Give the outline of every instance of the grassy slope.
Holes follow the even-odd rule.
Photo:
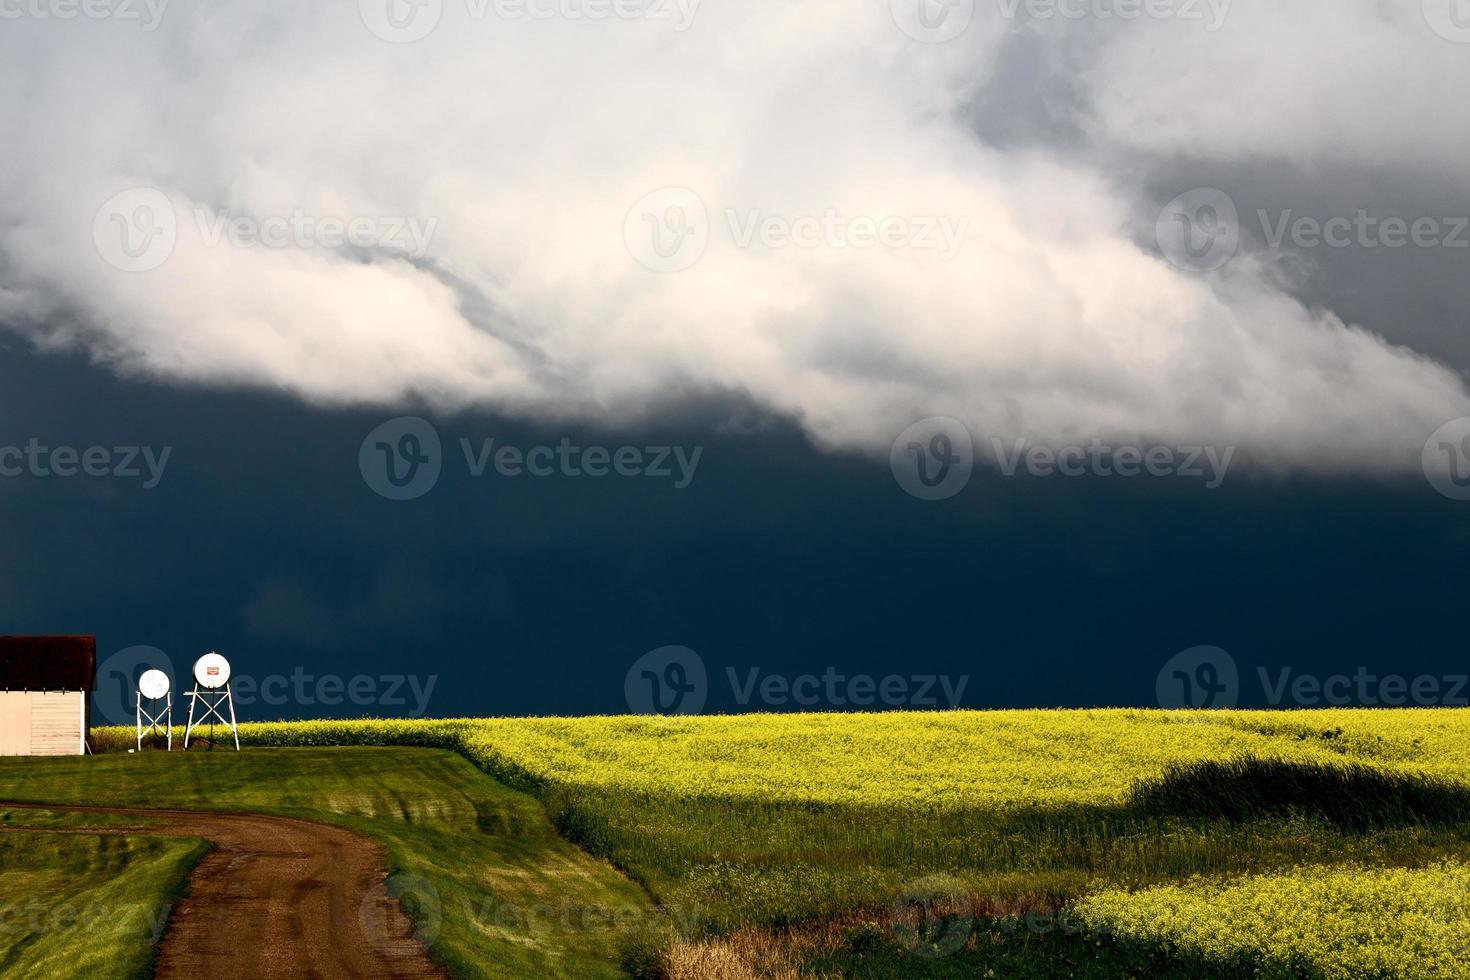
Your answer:
[[[54,760],[0,760],[0,799],[260,811],[341,823],[384,842],[398,876],[389,881],[430,932],[435,956],[465,977],[607,977],[620,975],[621,945],[638,926],[654,923],[647,898],[637,886],[556,835],[539,803],[488,778],[459,756],[434,750],[354,748],[257,750],[241,753],[151,753]],[[24,879],[11,883],[25,894],[46,884],[24,885]]]
[[[0,832],[0,975],[31,980],[67,980],[83,976],[100,980],[134,980],[148,976],[156,947],[171,906],[183,890],[187,873],[205,852],[204,844],[187,840],[59,835],[22,832]],[[68,822],[43,813],[23,825],[56,826]]]
[[[917,969],[1025,975],[1011,955],[1037,966],[1086,960],[1109,976],[1138,972],[1137,958],[1182,948],[1158,922],[1181,914],[1176,892],[1146,890],[1185,882],[1192,941],[1221,976],[1282,968],[1297,953],[1309,958],[1289,966],[1304,976],[1331,960],[1373,910],[1365,904],[1352,924],[1319,917],[1320,929],[1347,928],[1343,936],[1291,937],[1291,923],[1312,918],[1272,897],[1303,893],[1291,877],[1293,866],[1340,866],[1351,879],[1363,868],[1427,868],[1464,850],[1470,711],[1187,713],[1099,711],[656,719],[510,720],[249,726],[244,737],[257,744],[385,742],[453,746],[486,770],[539,794],[563,830],[643,880],[659,899],[722,930],[749,923],[779,926],[837,914],[882,916],[912,881],[938,871],[951,876],[991,914],[1053,908],[1085,895],[1120,896],[1138,918],[1103,902],[1098,917],[1153,945],[1140,951],[1114,942],[987,930],[961,954],[932,964],[900,956],[898,974]],[[1295,812],[1294,798],[1319,792],[1320,773],[1355,763],[1378,776],[1348,781],[1332,807],[1378,796],[1389,786],[1403,803],[1351,813]],[[1255,874],[1259,918],[1247,922],[1214,913],[1219,881]],[[1442,949],[1427,958],[1380,936],[1386,976],[1444,976]],[[1139,781],[1159,780],[1171,767],[1241,757],[1280,760],[1284,769],[1193,770],[1153,794],[1133,795]],[[893,949],[848,943],[823,955],[860,973],[883,974]],[[1211,934],[1229,921],[1240,935]],[[1402,783],[1419,776],[1438,777],[1431,784]]]

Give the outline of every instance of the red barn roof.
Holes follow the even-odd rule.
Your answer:
[[[96,656],[96,636],[0,636],[0,690],[19,691],[92,691],[95,686]]]

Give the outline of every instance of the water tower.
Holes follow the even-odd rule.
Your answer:
[[[234,737],[237,752],[240,746],[230,685],[231,670],[228,660],[216,652],[211,652],[199,658],[193,666],[194,688],[186,695],[190,698],[189,717],[183,749],[188,750],[194,729],[208,720],[210,728],[209,739],[211,750],[214,746],[214,729],[216,721],[225,726]],[[221,708],[228,708],[229,719],[224,718]]]
[[[171,681],[165,673],[157,669],[150,669],[140,677],[137,687],[137,749],[141,752],[145,738],[160,733],[165,737],[168,751],[172,748],[172,702]]]

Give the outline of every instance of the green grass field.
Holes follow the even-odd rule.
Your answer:
[[[0,763],[0,798],[253,808],[345,823],[384,840],[397,870],[428,881],[446,898],[434,954],[463,976],[660,975],[675,977],[825,976],[1172,977],[1452,978],[1470,975],[1470,711],[1184,712],[1099,711],[734,717],[730,718],[277,723],[244,727],[247,752]],[[571,881],[577,908],[628,910],[592,929],[556,921]],[[504,930],[485,909],[537,909],[529,931]]]
[[[425,923],[435,956],[462,976],[513,977],[619,977],[623,943],[636,939],[638,929],[663,927],[639,887],[557,835],[538,802],[485,776],[459,755],[437,750],[348,748],[234,752],[114,754],[87,758],[0,761],[0,798],[17,801],[195,808],[268,812],[347,825],[383,842],[397,875],[389,882],[412,910],[433,919]],[[25,894],[18,882],[8,894]]]
[[[54,814],[26,813],[17,819],[4,821],[0,841],[0,975],[48,980],[85,976],[108,980],[132,980],[149,976],[157,938],[162,932],[172,905],[183,890],[186,873],[204,852],[204,844],[185,840],[29,833],[23,827],[62,827],[74,821]]]

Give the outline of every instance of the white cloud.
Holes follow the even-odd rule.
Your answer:
[[[1470,83],[1470,45],[1452,43],[1434,33],[1425,10],[1437,3],[1449,11],[1459,0],[1299,0],[1288,3],[1236,0],[1221,30],[1211,33],[1166,20],[1143,20],[1124,29],[1093,32],[1084,76],[1097,136],[1156,153],[1176,153],[1218,160],[1260,157],[1286,160],[1308,167],[1355,163],[1466,182],[1465,160],[1470,151],[1470,105],[1457,95]]]
[[[917,417],[941,413],[964,419],[978,435],[1063,443],[1087,436],[1238,444],[1269,464],[1350,470],[1415,467],[1427,433],[1470,408],[1464,383],[1449,370],[1285,297],[1247,256],[1210,279],[1181,272],[1137,244],[1137,229],[1153,225],[1132,191],[1084,154],[997,150],[963,123],[1013,25],[982,14],[957,42],[921,45],[898,30],[885,1],[705,3],[688,32],[655,21],[474,21],[452,0],[437,31],[415,45],[386,44],[363,27],[354,4],[258,3],[171,8],[155,34],[108,23],[9,22],[0,38],[0,122],[11,143],[0,163],[0,316],[35,334],[64,330],[128,369],[201,383],[249,381],[327,403],[391,403],[418,396],[438,404],[619,422],[656,410],[673,393],[734,390],[799,419],[820,444],[880,453]],[[1374,160],[1373,127],[1408,132],[1401,109],[1470,71],[1465,52],[1424,32],[1434,61],[1358,106],[1367,115],[1355,131],[1330,84],[1302,65],[1262,67],[1250,54],[1282,28],[1236,3],[1226,30],[1186,42],[1183,24],[1129,24],[1083,46],[1098,140],[1155,152],[1328,154],[1336,144]],[[208,247],[194,213],[416,217],[439,223],[423,263],[388,249]],[[783,217],[951,217],[969,222],[965,246],[951,262],[924,248],[739,247],[728,227],[726,209]],[[128,275],[102,262],[92,239],[95,210],[115,193],[141,184],[163,190],[179,217],[178,245],[160,268]],[[666,185],[696,190],[711,217],[709,249],[691,269],[662,275],[638,265],[623,238],[630,206]],[[1388,30],[1391,51],[1409,51],[1402,23],[1385,28],[1360,4],[1333,26],[1336,48],[1314,52],[1328,79],[1351,72],[1332,60]],[[1423,169],[1447,168],[1461,137],[1446,135],[1411,161]]]

